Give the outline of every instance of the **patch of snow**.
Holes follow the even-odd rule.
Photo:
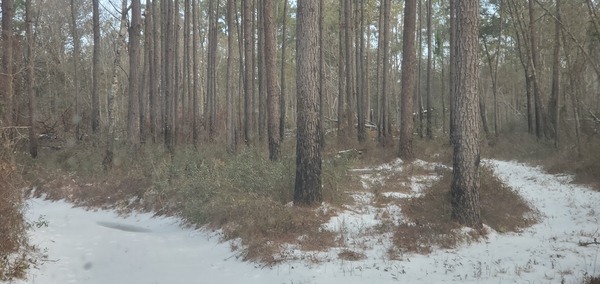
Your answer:
[[[403,221],[399,206],[380,208],[372,206],[374,196],[368,193],[352,195],[356,202],[326,223],[324,229],[346,232],[345,245],[323,252],[302,252],[292,245],[283,249],[290,255],[282,258],[286,261],[272,267],[241,261],[238,253],[231,251],[230,243],[220,243],[218,233],[182,228],[178,218],[156,218],[149,214],[138,214],[123,218],[113,211],[87,211],[64,202],[54,202],[37,199],[29,199],[28,220],[36,220],[43,215],[49,227],[33,228],[30,233],[32,243],[46,249],[49,259],[40,268],[29,270],[29,279],[18,283],[306,283],[442,283],[446,282],[495,283],[581,283],[585,274],[600,274],[600,247],[593,245],[585,247],[577,245],[581,241],[593,241],[600,231],[600,193],[581,186],[569,184],[571,177],[550,175],[537,168],[518,163],[489,160],[485,162],[493,166],[496,175],[534,205],[543,214],[539,223],[518,233],[500,234],[490,229],[487,239],[452,249],[437,249],[428,255],[408,253],[400,255],[400,260],[390,260],[386,253],[392,246],[390,233],[378,234],[369,231],[380,224],[385,209],[398,222]],[[340,260],[337,255],[345,249],[365,254],[366,258],[358,261]],[[129,228],[137,230],[124,230],[101,225],[97,222]]]

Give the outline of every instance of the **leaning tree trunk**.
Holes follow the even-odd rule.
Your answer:
[[[455,95],[453,104],[454,112],[452,123],[454,131],[452,136],[453,148],[453,176],[451,192],[452,218],[461,224],[473,227],[481,227],[481,221],[479,199],[479,188],[480,184],[479,177],[480,153],[479,145],[480,121],[478,102],[478,30],[479,0],[464,0],[455,2],[456,20],[456,48],[455,61],[456,73]]]

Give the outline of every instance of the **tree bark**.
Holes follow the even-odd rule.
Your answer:
[[[14,112],[13,99],[14,94],[13,85],[13,28],[14,4],[13,0],[3,0],[1,5],[2,9],[2,28],[1,33],[3,50],[2,55],[2,63],[0,75],[1,80],[0,85],[2,94],[3,103],[1,111],[4,116],[4,124],[7,126],[12,126],[14,122],[13,117]]]
[[[549,109],[551,121],[553,128],[554,147],[557,148],[559,147],[559,142],[560,138],[559,131],[559,108],[560,102],[559,98],[560,94],[560,38],[561,40],[560,31],[560,21],[561,17],[560,12],[560,0],[556,0],[556,15],[554,39],[553,58],[553,65],[551,93],[551,96],[549,104]]]
[[[29,113],[28,120],[29,127],[28,131],[29,137],[29,152],[31,157],[35,159],[38,154],[38,141],[36,136],[35,127],[36,106],[35,89],[35,72],[34,68],[35,54],[35,40],[32,27],[33,25],[33,17],[32,0],[26,0],[25,5],[26,12],[25,19],[26,23],[27,53],[27,70],[26,79],[28,98],[28,109]]]
[[[73,70],[74,92],[74,108],[73,121],[75,124],[75,130],[74,137],[76,142],[80,140],[80,131],[81,117],[79,107],[79,89],[80,85],[79,78],[79,66],[80,44],[80,40],[78,32],[77,15],[77,9],[76,5],[75,0],[71,0],[70,11],[71,9],[71,33],[73,41]]]
[[[399,157],[404,160],[409,161],[414,160],[413,145],[413,100],[415,88],[416,59],[415,40],[416,16],[416,0],[405,0],[403,36],[404,37],[403,44],[402,69],[401,80],[401,118],[399,144]]]
[[[432,126],[433,109],[432,108],[432,84],[431,80],[432,74],[432,57],[433,53],[432,46],[432,0],[427,0],[427,43],[428,49],[427,53],[428,59],[427,58],[426,91],[426,107],[427,111],[426,124],[426,135],[427,139],[433,139]]]
[[[543,112],[541,98],[541,90],[539,84],[539,80],[538,76],[540,66],[538,56],[538,48],[536,30],[535,24],[536,20],[533,5],[534,0],[528,0],[529,10],[529,22],[530,42],[531,46],[530,51],[530,58],[532,70],[531,74],[533,85],[534,104],[535,118],[535,132],[538,139],[542,138],[544,134],[544,129]]]
[[[232,84],[226,84],[226,103],[227,107],[226,120],[226,148],[228,153],[235,153],[236,148],[235,141],[235,137],[233,107],[233,91]],[[228,39],[227,60],[227,76],[228,80],[233,78],[233,50],[234,44],[233,40],[234,20],[234,5],[233,0],[227,0],[227,20],[228,34],[227,41]]]
[[[128,142],[133,145],[139,144],[139,96],[141,96],[139,89],[139,82],[140,78],[139,73],[140,49],[141,19],[141,9],[140,0],[131,0],[131,24],[129,28],[129,86],[128,107],[127,126]]]
[[[477,104],[478,96],[478,34],[479,0],[464,0],[455,2],[456,20],[456,56],[455,61],[456,73],[455,96],[453,104],[454,116],[452,121],[454,132],[452,136],[453,146],[453,177],[451,193],[452,213],[452,218],[463,225],[474,227],[481,227],[481,221],[479,199],[479,188],[480,184],[479,175],[480,156],[479,141],[480,124]]]
[[[285,128],[286,106],[286,82],[285,69],[287,58],[286,60],[287,23],[287,18],[288,0],[284,0],[282,29],[281,58],[281,83],[280,106],[280,124],[279,122],[280,130],[280,141],[283,141],[285,137]]]
[[[294,200],[294,205],[308,205],[320,203],[322,199],[321,186],[321,152],[319,132],[320,125],[319,116],[318,91],[318,67],[318,0],[298,0],[296,40],[297,60],[297,115],[298,119],[296,156],[296,170]]]
[[[92,72],[92,88],[91,92],[92,114],[91,121],[92,119],[92,133],[98,133],[100,126],[100,114],[99,105],[100,107],[99,96],[98,83],[100,79],[100,63],[101,41],[100,27],[99,14],[99,0],[92,0],[93,12],[93,43]]]
[[[121,8],[122,12],[120,22],[120,26],[115,51],[115,56],[111,70],[112,78],[111,86],[108,94],[107,105],[107,124],[106,137],[107,139],[105,155],[102,163],[105,171],[112,168],[113,164],[115,132],[114,118],[115,112],[115,99],[117,95],[118,86],[119,82],[118,69],[120,66],[121,53],[125,45],[124,39],[127,31],[127,0],[122,0]]]
[[[251,0],[242,0],[243,10],[243,30],[244,60],[245,64],[244,69],[244,130],[245,145],[249,145],[253,144],[254,138],[254,112],[253,107],[254,87],[253,68],[252,35],[252,25]]]
[[[276,53],[276,32],[273,8],[273,3],[269,0],[265,0],[263,4],[264,42],[264,49],[266,73],[268,116],[268,134],[269,158],[274,161],[278,160],[281,152],[280,148],[279,117],[280,112],[279,97],[279,93],[277,92]]]

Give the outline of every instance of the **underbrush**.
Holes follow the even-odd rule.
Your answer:
[[[23,214],[23,199],[21,193],[18,188],[24,185],[19,172],[10,154],[4,148],[0,152],[0,281],[11,281],[16,279],[23,278],[28,267],[34,263],[30,258],[33,249],[28,243],[26,231],[27,227]]]
[[[557,149],[554,145],[554,142],[545,138],[539,139],[534,135],[530,134],[524,129],[515,126],[505,131],[501,132],[499,136],[491,138],[481,149],[485,157],[507,160],[516,160],[535,164],[543,166],[550,173],[569,173],[574,175],[574,182],[589,185],[597,190],[600,190],[600,151],[600,138],[592,135],[586,138],[582,138],[579,149],[576,145],[575,139],[564,133]]]
[[[322,250],[328,244],[319,240],[334,239],[325,232],[319,232],[318,227],[330,216],[316,209],[292,206],[295,172],[295,159],[292,147],[286,147],[281,159],[275,162],[268,160],[267,155],[261,148],[246,148],[234,155],[227,153],[221,145],[207,144],[196,147],[180,146],[172,156],[162,146],[148,145],[133,147],[120,145],[116,147],[113,168],[105,172],[102,167],[103,148],[83,143],[76,146],[43,152],[38,160],[32,160],[24,156],[20,158],[27,169],[25,175],[33,185],[30,194],[53,199],[66,199],[76,204],[96,208],[112,208],[124,213],[134,210],[155,212],[160,215],[179,215],[191,225],[198,227],[206,226],[222,230],[224,239],[240,239],[243,258],[268,262],[275,261],[273,256],[285,242]],[[347,200],[345,189],[348,182],[346,171],[357,159],[353,156],[325,154],[322,176],[323,200],[330,204],[341,204]]]
[[[274,261],[273,254],[278,251],[283,243],[298,242],[297,238],[310,232],[318,232],[318,228],[328,216],[311,208],[305,208],[292,206],[294,183],[295,159],[291,156],[283,156],[281,160],[276,162],[269,161],[264,154],[254,149],[247,149],[238,154],[225,157],[214,157],[198,151],[183,151],[175,157],[173,164],[165,168],[165,172],[156,177],[157,190],[175,190],[181,194],[181,214],[185,219],[198,226],[207,225],[216,228],[222,228],[226,239],[240,239],[244,248],[244,258],[263,261],[268,263]],[[352,160],[337,158],[324,163],[322,179],[324,201],[334,204],[340,204],[344,199],[343,187],[345,172]],[[326,236],[322,234],[314,233],[301,240],[299,245],[306,245]]]
[[[450,193],[452,178],[451,170],[444,170],[440,179],[427,189],[421,197],[406,199],[402,205],[402,211],[409,222],[399,225],[394,235],[395,248],[389,251],[393,258],[404,252],[430,253],[434,248],[453,248],[462,243],[477,239],[487,234],[484,229],[465,230],[457,223],[451,219],[451,197]],[[480,197],[481,215],[483,223],[500,233],[514,232],[530,226],[537,222],[537,213],[518,194],[495,177],[492,170],[486,167],[481,167],[481,173]]]

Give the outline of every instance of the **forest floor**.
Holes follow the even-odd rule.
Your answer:
[[[338,205],[324,203],[313,210],[325,217],[319,229],[332,235],[333,242],[327,241],[328,249],[312,249],[297,245],[304,236],[299,236],[297,241],[281,245],[270,263],[244,261],[240,248],[245,245],[238,239],[223,241],[223,231],[206,228],[196,229],[185,226],[181,219],[146,213],[121,214],[109,209],[85,209],[64,201],[44,200],[44,196],[28,199],[27,219],[41,225],[30,230],[31,242],[46,254],[46,258],[28,272],[28,279],[17,283],[332,283],[430,283],[453,282],[496,283],[583,283],[587,277],[600,273],[598,236],[600,229],[600,192],[572,183],[572,177],[564,174],[549,174],[540,168],[516,162],[489,160],[484,162],[500,180],[526,201],[534,209],[521,218],[521,229],[490,225],[479,231],[466,228],[451,229],[453,244],[446,246],[447,232],[430,231],[428,237],[436,240],[421,239],[417,232],[431,227],[415,216],[420,200],[432,184],[441,179],[446,168],[442,165],[418,160],[408,165],[398,159],[388,163],[351,170],[350,174],[362,182],[362,188],[347,189],[350,199]],[[399,242],[413,244],[407,247],[398,246]],[[499,204],[512,209],[513,204]],[[411,232],[417,235],[408,238]]]

